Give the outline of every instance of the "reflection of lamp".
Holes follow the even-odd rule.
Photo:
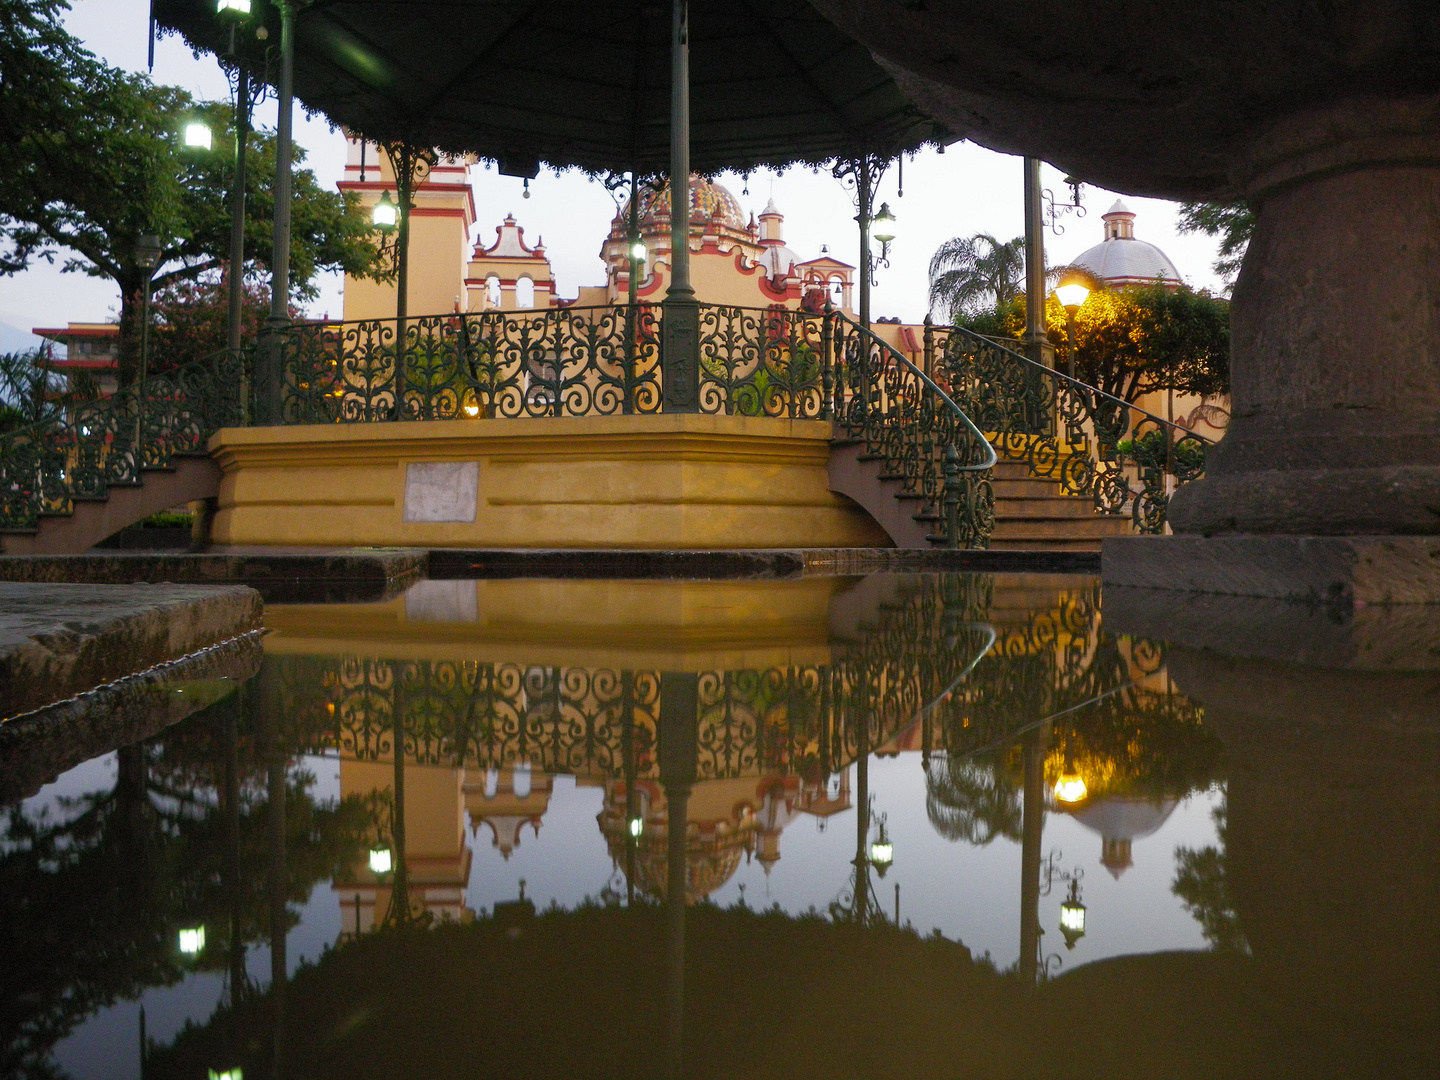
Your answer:
[[[1070,893],[1061,906],[1060,928],[1065,940],[1067,949],[1073,949],[1077,941],[1085,935],[1086,907],[1080,901],[1078,879],[1072,878],[1070,884]]]
[[[242,1070],[238,1067],[222,1071],[208,1070],[208,1076],[209,1080],[243,1080]]]
[[[478,417],[481,411],[481,405],[476,401],[471,399],[466,401],[463,406],[463,410],[466,416],[473,418]]]
[[[192,120],[185,124],[183,130],[183,144],[187,149],[208,150],[212,149],[213,139],[210,127],[203,120]]]
[[[180,952],[187,955],[194,955],[199,953],[204,949],[205,941],[205,931],[203,926],[181,929],[178,935],[178,943]]]
[[[630,820],[628,826],[630,836],[637,838],[641,836],[643,829],[643,819],[639,817],[635,817]]]
[[[1088,791],[1087,786],[1083,778],[1076,773],[1067,770],[1058,777],[1054,790],[1055,799],[1059,802],[1069,804],[1075,804],[1081,802],[1087,797]]]
[[[883,814],[878,823],[877,835],[875,840],[871,843],[869,851],[870,861],[882,879],[893,862],[893,846],[888,836],[885,819]]]
[[[372,222],[377,229],[388,230],[396,227],[398,223],[398,205],[390,196],[390,192],[384,191],[372,210]]]
[[[393,857],[390,848],[370,849],[368,861],[370,870],[377,875],[389,873],[393,867]]]

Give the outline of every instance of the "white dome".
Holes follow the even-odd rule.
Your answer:
[[[1073,260],[1072,265],[1084,268],[1111,285],[1135,285],[1152,283],[1158,278],[1177,285],[1181,280],[1177,270],[1166,254],[1155,245],[1133,238],[1116,238],[1104,241],[1089,249]]]
[[[776,282],[794,275],[794,268],[801,260],[793,250],[782,244],[773,244],[764,249],[756,261],[764,268],[767,277]]]
[[[1156,832],[1168,819],[1177,805],[1177,800],[1170,798],[1159,800],[1117,798],[1102,799],[1070,813],[1080,823],[1108,840],[1115,839],[1131,840],[1145,838]]]

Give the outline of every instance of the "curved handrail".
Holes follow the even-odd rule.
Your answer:
[[[920,368],[892,346],[843,312],[835,312],[839,319],[849,324],[856,330],[881,347],[892,359],[896,360],[916,376],[951,409],[971,433],[988,452],[987,459],[984,463],[956,467],[961,471],[985,471],[994,467],[998,460],[998,455],[988,439],[953,399]]]
[[[1144,418],[1157,424],[1183,432],[1186,437],[1196,439],[1209,445],[1216,445],[1217,441],[1206,437],[1165,419],[1105,391],[1038,362],[1004,345],[994,338],[958,326],[927,324],[927,329],[961,336],[993,348],[1009,357],[1041,372],[1045,375],[1086,393],[1093,394],[1139,414]]]

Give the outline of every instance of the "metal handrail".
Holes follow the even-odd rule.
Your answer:
[[[1013,359],[1085,393],[1093,394],[1139,414],[1143,418],[1168,428],[1183,432],[1185,436],[1199,440],[1209,445],[1216,445],[1217,441],[1206,437],[1174,423],[1096,387],[1036,361],[1004,345],[997,339],[957,326],[932,324],[928,329],[959,335],[991,347]]]

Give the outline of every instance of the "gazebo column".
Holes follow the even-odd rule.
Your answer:
[[[690,279],[690,255],[688,244],[690,221],[690,134],[688,0],[673,0],[672,25],[671,195],[671,278],[663,305],[661,364],[664,412],[699,412],[699,306]]]
[[[1170,516],[1176,532],[1337,535],[1378,534],[1440,535],[1440,98],[1403,101],[1353,101],[1281,123],[1257,141],[1244,167],[1246,192],[1258,208],[1257,226],[1233,297],[1233,422],[1202,480],[1178,491]]]

